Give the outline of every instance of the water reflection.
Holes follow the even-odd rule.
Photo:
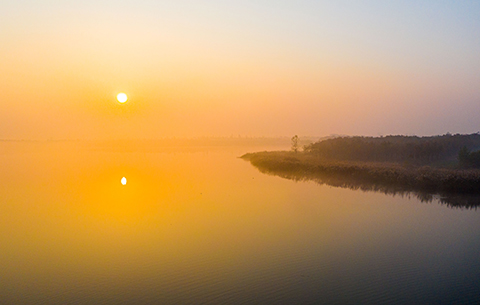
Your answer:
[[[478,303],[480,275],[480,213],[434,205],[421,205],[417,202],[370,193],[354,192],[339,188],[321,188],[311,183],[297,183],[264,175],[235,157],[253,148],[185,152],[176,152],[103,150],[79,147],[81,143],[53,144],[10,147],[0,158],[0,271],[0,299],[3,304],[154,304],[405,304],[455,303]],[[122,177],[128,180],[128,187],[121,185]]]
[[[415,187],[409,188],[392,184],[384,183],[374,183],[354,176],[350,176],[339,174],[311,173],[290,171],[286,170],[274,170],[254,165],[261,172],[265,174],[276,176],[295,181],[313,181],[318,184],[364,191],[378,192],[393,196],[398,195],[402,197],[408,197],[413,196],[417,198],[423,203],[438,202],[452,208],[477,209],[480,205],[480,194],[443,193],[432,193]]]

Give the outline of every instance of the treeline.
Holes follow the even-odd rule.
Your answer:
[[[458,158],[460,167],[467,168],[480,168],[480,151],[476,151],[472,152],[465,146],[459,151]]]
[[[453,135],[449,134],[428,137],[408,136],[362,137],[340,137],[317,142],[304,146],[304,151],[308,154],[327,159],[336,160],[390,162],[403,163],[408,162],[414,164],[431,164],[439,161],[452,160],[456,160],[462,147],[467,150],[467,156],[464,162],[464,166],[472,166],[474,162],[470,160],[477,160],[480,167],[480,153],[471,153],[470,150],[476,149],[480,148],[480,133],[465,135],[457,134]]]

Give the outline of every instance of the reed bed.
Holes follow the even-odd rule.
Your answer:
[[[262,172],[298,181],[305,180],[314,180],[318,183],[355,189],[379,191],[390,194],[415,192],[416,196],[427,201],[431,200],[432,194],[439,194],[441,198],[455,198],[455,202],[463,202],[467,205],[477,206],[480,201],[475,195],[480,195],[480,170],[476,169],[467,170],[455,169],[435,168],[427,166],[410,166],[393,163],[361,162],[351,161],[337,161],[321,159],[306,153],[297,153],[281,151],[275,152],[261,152],[244,154],[241,158],[249,161]],[[458,195],[471,195],[471,199],[464,202]]]

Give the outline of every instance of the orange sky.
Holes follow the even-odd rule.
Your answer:
[[[480,8],[478,4],[457,4],[452,0],[439,5],[435,0],[421,3],[366,1],[363,6],[347,1],[337,4],[276,1],[245,2],[235,1],[227,4],[212,0],[201,4],[184,0],[175,4],[125,1],[118,5],[110,1],[54,4],[29,1],[0,3],[0,139],[61,139],[148,138],[245,135],[254,136],[357,134],[361,135],[466,133],[479,131],[480,73]],[[116,103],[117,92],[126,92],[130,100],[124,105]]]

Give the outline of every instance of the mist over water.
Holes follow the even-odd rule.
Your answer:
[[[317,184],[313,181],[295,181],[264,174],[238,157],[249,151],[288,149],[289,144],[199,145],[168,146],[152,143],[77,142],[0,142],[0,245],[0,298],[4,304],[145,304],[149,303],[180,304],[216,303],[225,304],[264,303],[289,304],[299,303],[410,304],[442,303],[471,304],[480,302],[480,213],[475,209],[452,209],[434,199],[427,204],[415,197],[394,196]]]
[[[55,1],[0,1],[0,304],[466,304],[480,304],[480,197],[480,134],[478,130],[480,90],[480,1],[308,1],[195,1],[187,0],[165,1]],[[306,157],[282,159],[293,172],[277,172],[278,166],[258,168],[239,158],[249,152],[299,150]],[[347,162],[392,162],[396,164],[318,165],[318,157]],[[329,175],[316,175],[325,169],[332,169]]]

